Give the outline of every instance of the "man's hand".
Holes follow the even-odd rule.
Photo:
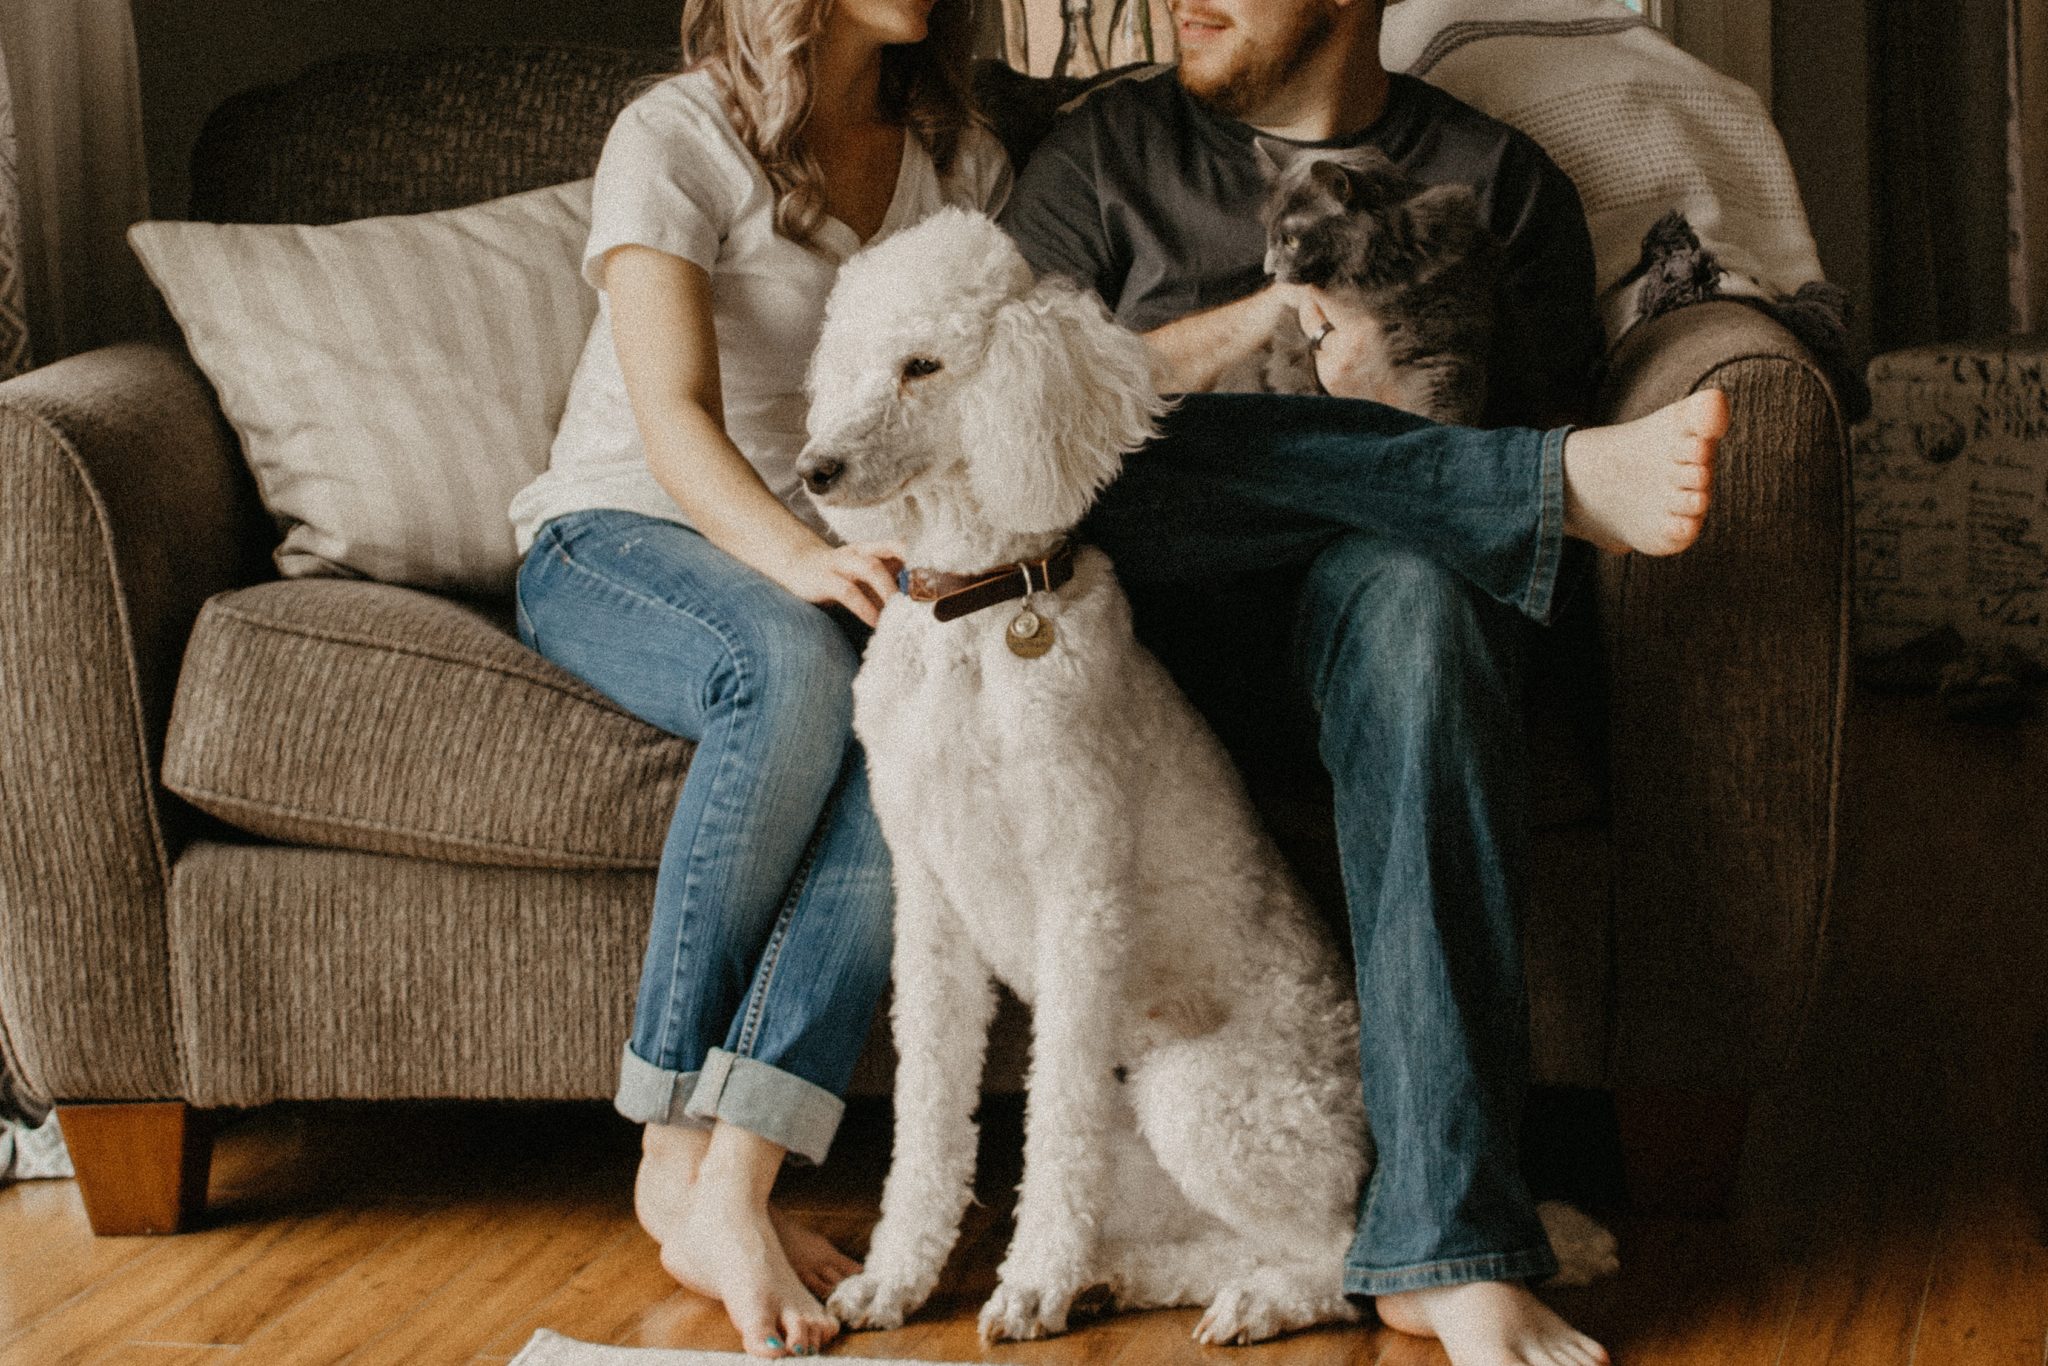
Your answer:
[[[1383,330],[1374,315],[1316,287],[1295,286],[1299,320],[1304,333],[1312,340],[1322,338],[1314,348],[1318,378],[1325,391],[1335,396],[1392,402],[1386,387],[1389,376]]]

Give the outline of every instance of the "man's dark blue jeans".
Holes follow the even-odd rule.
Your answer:
[[[1133,457],[1080,531],[1109,554],[1138,607],[1140,631],[1176,672],[1184,652],[1146,621],[1149,605],[1203,594],[1278,628],[1267,636],[1313,715],[1316,747],[1330,778],[1362,1019],[1362,1078],[1377,1154],[1344,1272],[1347,1292],[1366,1296],[1466,1282],[1547,1276],[1556,1266],[1519,1167],[1518,1135],[1529,1064],[1528,1013],[1519,940],[1528,879],[1528,784],[1521,683],[1528,623],[1551,619],[1564,569],[1562,431],[1448,428],[1372,402],[1280,395],[1188,395],[1165,421],[1163,437]]]

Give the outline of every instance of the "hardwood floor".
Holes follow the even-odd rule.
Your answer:
[[[1941,722],[1924,703],[1861,700],[1852,715],[1842,866],[1829,961],[1805,1040],[1787,1079],[1754,1110],[1739,1211],[1728,1219],[1653,1218],[1613,1211],[1625,1270],[1608,1283],[1551,1299],[1629,1365],[2043,1366],[2048,1360],[2048,724],[1987,731]],[[505,1361],[539,1327],[605,1343],[732,1348],[738,1343],[718,1308],[669,1284],[629,1212],[635,1133],[602,1106],[334,1106],[275,1107],[246,1117],[219,1136],[207,1227],[176,1239],[93,1239],[71,1183],[26,1183],[0,1191],[0,1363],[102,1362],[152,1366]],[[1372,1327],[1322,1330],[1254,1349],[1200,1349],[1187,1338],[1194,1311],[1102,1318],[1057,1341],[980,1351],[973,1320],[1006,1238],[1003,1194],[1015,1185],[1014,1109],[993,1116],[980,1204],[936,1304],[901,1331],[844,1338],[835,1351],[859,1356],[1045,1363],[1424,1366],[1444,1360],[1437,1347]],[[787,1202],[854,1247],[866,1237],[886,1155],[886,1117],[858,1108],[828,1166],[786,1179]]]

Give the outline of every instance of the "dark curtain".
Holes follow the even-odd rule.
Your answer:
[[[2007,282],[2006,123],[2006,0],[1871,0],[1872,202],[1873,206],[1872,329],[1876,350],[2004,334],[2011,329]]]

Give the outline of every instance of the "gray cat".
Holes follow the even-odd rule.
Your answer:
[[[1259,147],[1276,174],[1263,214],[1267,232],[1266,272],[1281,282],[1308,284],[1337,295],[1377,320],[1377,351],[1370,391],[1387,403],[1445,423],[1477,424],[1486,410],[1488,356],[1495,323],[1499,244],[1480,218],[1476,192],[1465,185],[1428,186],[1407,176],[1376,148],[1308,153],[1262,140]],[[1273,392],[1320,393],[1308,339],[1290,315],[1262,355],[1217,386]]]

